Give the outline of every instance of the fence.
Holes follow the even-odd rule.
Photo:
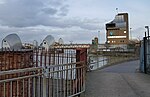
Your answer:
[[[83,50],[67,49],[53,49],[49,50],[29,50],[13,51],[5,50],[0,52],[0,82],[0,93],[1,97],[72,97],[80,94],[85,91],[85,66],[86,62],[81,60],[81,53],[78,53]],[[86,56],[86,49],[84,53]]]
[[[135,53],[127,53],[129,54],[125,53],[121,53],[120,51],[120,55],[118,52],[118,55],[113,54],[115,55],[107,55],[109,54],[105,55],[90,55],[88,60],[88,64],[89,68],[88,66],[89,71],[99,69],[113,64],[117,64],[117,63],[129,60],[138,59],[138,55],[137,57]]]

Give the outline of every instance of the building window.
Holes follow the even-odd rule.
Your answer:
[[[118,15],[115,17],[115,21],[118,22],[124,22],[124,16],[122,15]]]
[[[122,43],[123,42],[124,44],[124,40],[119,41]]]
[[[107,43],[110,43],[110,41],[107,41]]]
[[[123,32],[126,33],[126,31]]]

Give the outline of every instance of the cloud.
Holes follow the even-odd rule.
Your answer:
[[[55,0],[50,0],[50,3],[49,0],[16,0],[6,0],[4,3],[0,4],[0,23],[3,25],[18,27],[24,27],[40,25],[51,25],[51,20],[55,23],[52,19],[56,18],[54,19],[61,18],[64,14],[64,17],[67,13],[68,12],[67,5],[63,3],[64,0],[57,1]],[[61,12],[61,17],[59,16]],[[57,6],[54,5],[58,4],[57,5]],[[49,22],[49,23],[47,22],[48,20]]]
[[[69,41],[73,41],[73,43],[91,43],[91,39],[97,36],[97,32],[98,30],[102,30],[104,25],[104,21],[98,19],[77,17],[67,17],[67,15],[69,11],[69,6],[66,2],[66,0],[4,0],[0,5],[0,35],[1,33],[0,41],[6,36],[9,34],[13,33],[17,33],[20,37],[23,42],[28,42],[32,43],[33,40],[37,40],[39,43],[48,35],[53,35],[57,41],[59,38],[63,38],[65,43],[69,43]],[[104,35],[104,33],[101,34]]]
[[[51,8],[43,8],[42,10],[45,14],[54,15],[57,13],[57,9]]]
[[[66,6],[62,6],[60,9],[60,13],[57,15],[62,16],[66,16],[69,10],[68,9],[69,6],[67,4]]]
[[[27,27],[12,27],[4,26],[0,26],[0,33],[1,35],[0,40],[1,42],[3,38],[10,34],[14,33],[18,34],[24,44],[25,42],[29,43],[33,43],[33,40],[37,40],[39,44],[41,43],[44,38],[48,35],[50,35],[54,36],[56,41],[58,41],[59,38],[62,38],[63,39],[65,43],[71,43],[68,41],[73,41],[73,43],[91,43],[91,40],[96,36],[98,36],[98,31],[96,30],[91,30],[85,29],[78,27],[61,28],[45,26],[41,26]],[[101,33],[100,36],[100,38],[104,40],[105,37],[103,37],[104,35],[104,33]],[[101,43],[103,42],[105,41],[101,41]]]
[[[73,27],[75,26],[80,27],[84,29],[94,30],[99,28],[99,20],[97,19],[83,19],[74,17],[70,18],[65,18],[65,17],[69,11],[69,5],[65,4],[65,0],[58,0],[60,1],[52,0],[14,0],[7,0],[2,4],[0,4],[0,24],[4,26],[17,27],[24,27],[37,26],[39,25],[64,28],[69,27]]]
[[[142,40],[143,38],[144,35],[145,37],[145,32],[147,30],[143,27],[138,27],[135,29],[131,29],[130,34],[129,32],[130,39],[132,36],[132,39],[138,39]],[[147,34],[147,33],[146,32],[146,34]]]
[[[70,18],[63,18],[68,15],[67,14],[69,11],[69,5],[65,4],[65,0],[58,0],[60,1],[52,0],[14,0],[6,0],[5,3],[1,4],[0,5],[0,24],[5,26],[16,27],[27,27],[40,25],[47,26],[58,27],[62,28],[69,27],[78,26],[82,28],[87,29],[94,30],[99,28],[99,23],[100,23],[98,19],[83,19],[74,17]]]

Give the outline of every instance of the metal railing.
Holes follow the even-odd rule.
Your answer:
[[[23,52],[12,53],[14,55],[9,54],[6,52],[1,52],[3,53],[1,57],[0,64],[1,68],[0,69],[0,93],[1,97],[71,97],[76,96],[80,94],[85,91],[85,62],[83,61],[76,62],[76,52],[75,50],[71,50],[67,50],[60,53],[58,50],[45,51],[47,50],[36,50],[32,52],[30,52],[32,56],[28,56],[24,53]],[[28,67],[22,68],[21,64],[20,66],[20,61],[21,61],[23,61],[22,65],[25,65],[24,60],[28,61],[28,57],[31,59],[30,62],[26,62],[31,66],[33,67]],[[23,54],[19,61],[14,59],[19,58],[19,54]],[[12,56],[10,57],[8,59],[8,56]],[[13,66],[8,66],[11,65]]]
[[[120,62],[124,62],[124,61],[137,59],[138,58],[134,55],[136,54],[132,54],[130,55],[115,56],[111,56],[99,55],[95,55],[89,56],[88,63],[88,71],[90,71],[100,69],[104,67],[106,67],[110,65],[116,64]]]

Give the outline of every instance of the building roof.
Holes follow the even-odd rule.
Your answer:
[[[106,24],[106,28],[113,27],[121,28],[125,28],[126,26],[126,24],[124,16],[125,15],[128,13],[120,13],[116,15],[114,20]]]
[[[7,42],[9,45],[11,50],[18,50],[22,48],[22,44],[21,40],[17,34],[10,34],[6,36],[2,41],[2,48],[3,46],[3,42],[7,41]]]

